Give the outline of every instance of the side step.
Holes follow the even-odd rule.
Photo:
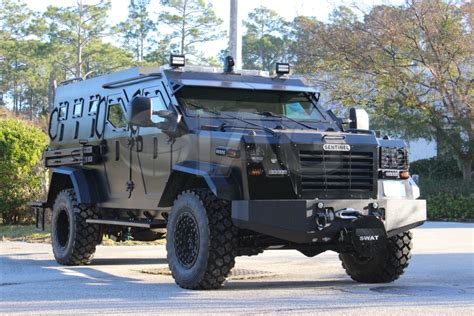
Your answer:
[[[153,229],[158,228],[166,228],[166,224],[164,221],[160,222],[156,221],[138,220],[133,221],[120,219],[86,219],[87,224],[88,223],[97,224],[110,225],[145,228]]]
[[[42,201],[31,201],[27,203],[28,206],[32,208],[35,213],[35,225],[36,229],[41,229],[43,232],[45,229],[45,220],[46,202]],[[41,223],[41,228],[40,225],[40,221]]]

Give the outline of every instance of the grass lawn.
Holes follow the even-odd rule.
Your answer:
[[[50,243],[50,233],[47,227],[45,231],[37,230],[34,225],[0,225],[0,236],[1,240],[20,241],[33,242],[46,243]]]
[[[22,241],[34,243],[51,243],[50,232],[50,228],[46,227],[45,231],[37,230],[34,225],[0,225],[0,240],[5,241]],[[147,242],[130,240],[122,242],[115,242],[106,236],[103,237],[102,245],[110,246],[121,245],[129,246],[138,245],[158,245],[165,244],[165,239],[162,239],[150,242]]]

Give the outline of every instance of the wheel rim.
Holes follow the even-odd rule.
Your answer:
[[[197,222],[195,218],[190,212],[185,212],[178,217],[174,237],[174,246],[176,255],[179,262],[182,266],[189,269],[193,266],[197,259],[199,252],[199,232]]]
[[[60,209],[56,222],[56,231],[57,239],[59,244],[62,248],[66,247],[69,237],[70,232],[69,225],[69,218],[66,210],[62,209],[61,211]]]

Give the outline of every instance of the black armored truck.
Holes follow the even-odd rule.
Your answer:
[[[277,63],[275,75],[253,70],[233,70],[233,59],[228,57],[223,69],[185,65],[185,55],[171,55],[170,65],[159,67],[139,67],[85,80],[71,80],[56,88],[54,108],[50,115],[49,131],[50,143],[44,154],[45,165],[52,170],[49,192],[43,207],[51,209],[52,246],[56,262],[66,265],[88,264],[104,235],[119,241],[134,239],[148,241],[166,237],[167,260],[173,277],[179,286],[190,289],[216,289],[223,284],[234,265],[236,256],[255,255],[269,249],[294,249],[309,257],[331,250],[337,252],[347,273],[356,281],[373,283],[390,282],[398,278],[408,265],[412,246],[410,230],[426,221],[426,203],[419,199],[419,188],[409,175],[407,144],[399,139],[379,138],[370,130],[367,111],[351,107],[348,118],[340,118],[320,105],[318,92],[299,79],[289,76],[290,65]]]

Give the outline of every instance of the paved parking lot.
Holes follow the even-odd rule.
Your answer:
[[[237,259],[235,273],[223,289],[214,291],[189,291],[178,288],[168,274],[164,246],[119,246],[99,247],[92,265],[84,267],[66,267],[57,265],[54,261],[50,245],[15,242],[0,242],[0,314],[72,314],[91,313],[137,314],[178,313],[187,314],[210,313],[255,314],[286,313],[368,314],[382,313],[393,315],[422,314],[474,315],[474,224],[454,223],[428,223],[414,231],[414,253],[410,266],[401,279],[393,283],[371,285],[355,283],[346,276],[335,253],[328,252],[314,258],[307,258],[295,251],[268,251],[256,257],[242,257]]]

